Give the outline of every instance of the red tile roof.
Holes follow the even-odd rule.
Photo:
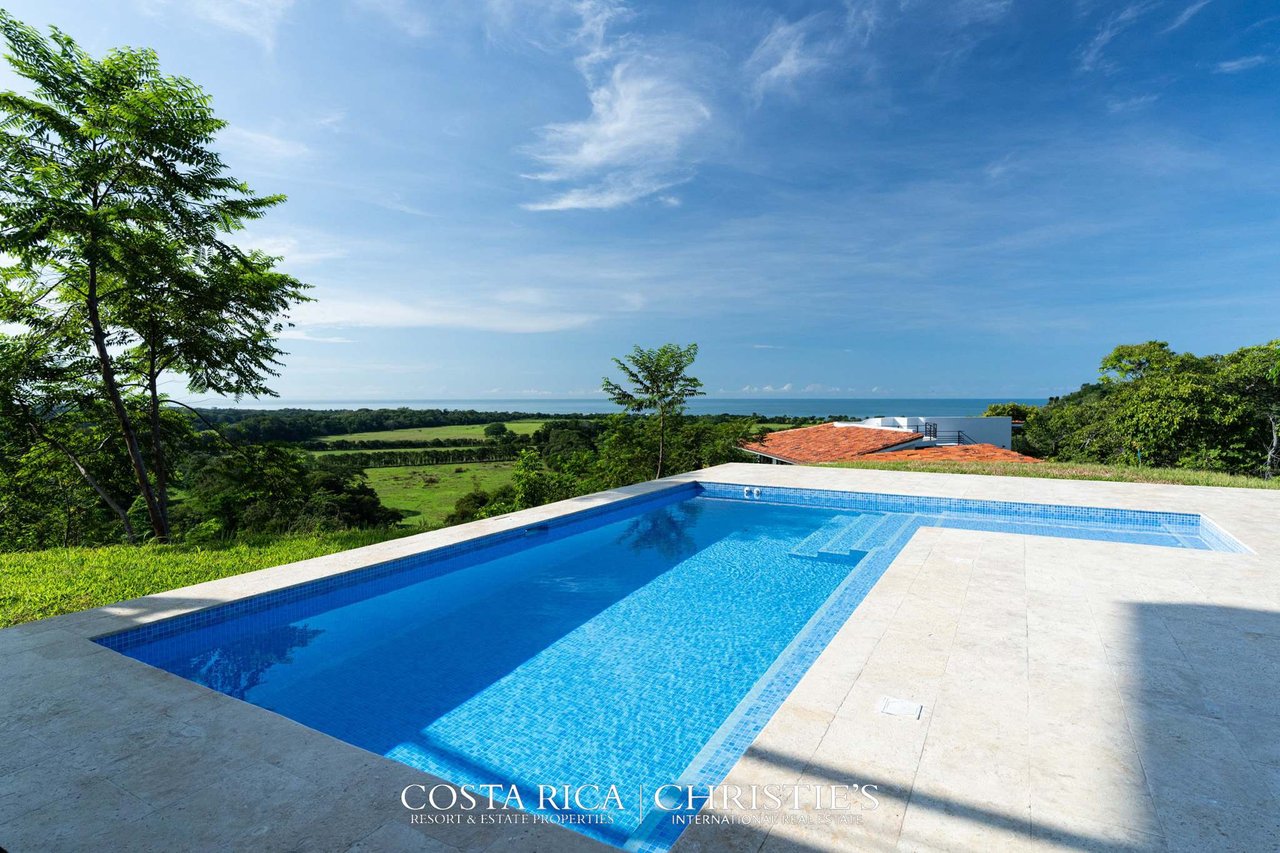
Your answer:
[[[761,441],[745,444],[743,449],[799,464],[844,461],[924,438],[920,433],[864,427],[838,427],[833,424],[823,424],[817,426],[798,428],[767,434]]]
[[[884,458],[894,461],[963,461],[1037,463],[1043,460],[989,444],[972,444],[911,448],[903,449],[880,454]]]

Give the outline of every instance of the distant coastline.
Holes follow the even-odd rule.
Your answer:
[[[990,403],[1013,401],[1033,405],[1043,405],[1047,399],[1014,397],[950,398],[741,398],[700,397],[691,400],[687,408],[688,413],[703,415],[718,414],[805,417],[845,416],[862,418],[883,415],[953,416],[981,415]],[[212,403],[203,401],[191,404],[206,408],[277,409],[377,409],[381,408],[442,409],[560,414],[605,414],[618,412],[619,408],[608,400],[596,398],[529,398],[487,399],[362,400],[272,400]]]

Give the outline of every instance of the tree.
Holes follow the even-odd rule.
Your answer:
[[[487,438],[494,439],[500,439],[507,436],[510,432],[507,426],[501,422],[489,423],[483,428],[483,433]]]
[[[278,362],[275,341],[286,308],[303,298],[301,283],[272,269],[277,259],[237,249],[226,237],[283,200],[282,196],[254,196],[244,184],[225,173],[225,164],[209,147],[224,123],[213,114],[208,96],[188,79],[162,75],[155,53],[144,49],[115,49],[97,61],[56,28],[48,39],[0,11],[0,30],[8,44],[10,66],[32,84],[32,95],[0,92],[0,250],[15,260],[2,271],[7,290],[0,322],[20,323],[37,342],[57,338],[65,348],[83,347],[91,357],[96,388],[108,405],[155,539],[168,540],[167,460],[161,431],[159,375],[168,369],[185,374],[192,390],[240,395],[270,393],[264,384]],[[127,399],[137,391],[145,395],[151,445],[144,451],[137,416]]]
[[[1100,363],[1101,380],[1030,412],[1024,433],[1035,454],[1068,461],[1155,465],[1273,476],[1280,464],[1280,383],[1276,365],[1280,357],[1280,341],[1242,348],[1228,354],[1203,356],[1171,350],[1164,341],[1119,346]]]
[[[192,468],[186,479],[187,500],[181,506],[199,538],[231,538],[241,533],[314,531],[384,526],[400,519],[401,513],[383,506],[361,470],[340,461],[319,462],[307,454],[289,448],[267,445],[192,460]]]
[[[624,359],[612,359],[631,388],[625,388],[606,377],[601,386],[611,400],[629,412],[641,413],[656,412],[658,434],[656,471],[655,478],[661,478],[664,464],[668,420],[679,415],[688,399],[702,394],[702,382],[686,373],[698,354],[697,343],[682,347],[674,344],[666,344],[656,349],[644,349],[638,346]]]
[[[983,417],[1010,417],[1013,421],[1026,422],[1031,414],[1037,407],[1012,401],[1005,403],[990,403],[983,413]]]

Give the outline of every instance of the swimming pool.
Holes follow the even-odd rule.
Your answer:
[[[663,851],[680,835],[679,808],[669,813],[653,805],[652,793],[673,783],[696,788],[719,782],[903,546],[920,526],[954,527],[1234,552],[1243,547],[1206,519],[1195,515],[701,483],[691,484],[205,610],[100,638],[102,645],[455,783],[523,790],[522,805],[536,812],[539,787],[615,786],[622,796],[605,823],[569,823],[573,828],[620,847]],[[540,811],[569,818],[594,808],[557,799]]]

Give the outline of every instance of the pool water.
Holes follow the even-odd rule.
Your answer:
[[[620,801],[602,810],[608,821],[569,825],[616,846],[664,851],[682,828],[651,799],[663,784],[717,784],[916,529],[925,524],[1233,551],[1239,544],[1197,516],[1058,508],[1057,517],[1022,506],[769,489],[760,494],[734,486],[689,486],[473,543],[444,549],[105,637],[98,641],[136,658],[459,785],[517,787],[526,810],[537,811],[539,787],[615,786]],[[582,812],[560,799],[539,810],[545,814]]]

